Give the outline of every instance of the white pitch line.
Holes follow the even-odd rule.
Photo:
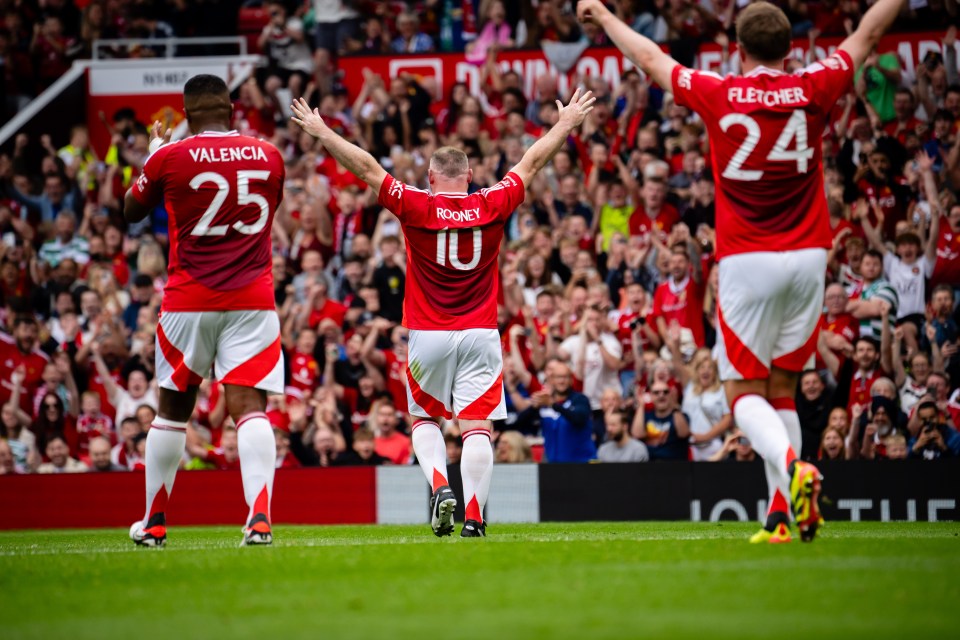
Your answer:
[[[238,548],[233,543],[216,541],[204,544],[183,544],[175,542],[160,550],[148,549],[141,549],[133,545],[125,546],[78,547],[54,548],[34,544],[13,549],[5,549],[0,545],[0,557],[74,555],[159,552],[168,553],[181,551],[232,550]],[[639,543],[654,541],[692,541],[724,538],[715,536],[678,535],[662,536],[646,536],[642,538],[630,538],[618,535],[582,537],[565,536],[557,537],[533,536],[522,536],[515,534],[507,534],[502,537],[487,537],[482,544],[590,542],[626,541]],[[310,540],[299,540],[285,544],[282,540],[274,543],[274,547],[291,549],[306,548],[383,546],[411,544],[451,544],[453,539],[447,542],[439,541],[426,535],[421,538],[402,537],[392,540],[324,539]]]

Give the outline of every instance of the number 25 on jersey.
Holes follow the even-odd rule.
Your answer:
[[[251,180],[265,181],[269,179],[271,172],[262,170],[242,170],[236,172],[237,203],[241,206],[251,204],[258,206],[260,210],[258,219],[251,225],[238,220],[231,225],[224,224],[214,225],[214,221],[230,193],[230,183],[223,175],[210,171],[200,173],[190,181],[189,186],[196,191],[204,184],[213,183],[218,189],[210,204],[190,234],[196,236],[225,236],[230,226],[238,232],[248,235],[255,235],[264,229],[270,213],[268,203],[265,197],[256,193],[250,193],[249,189]]]

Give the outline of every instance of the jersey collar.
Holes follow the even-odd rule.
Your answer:
[[[235,130],[224,132],[210,131],[206,131],[196,134],[195,138],[196,137],[230,137],[239,136],[239,132]]]
[[[761,65],[756,67],[749,72],[743,75],[746,77],[755,77],[760,75],[764,75],[777,76],[786,75],[785,71],[769,68]]]

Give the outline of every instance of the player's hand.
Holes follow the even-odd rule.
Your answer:
[[[169,143],[173,134],[173,130],[169,128],[165,128],[163,124],[158,120],[153,123],[151,134],[151,138],[148,149],[151,154],[153,153],[162,146]]]
[[[315,137],[319,137],[328,128],[316,108],[311,111],[305,99],[301,97],[290,105],[294,114],[291,118],[291,120],[301,126],[306,132]]]
[[[577,4],[577,17],[580,23],[586,23],[592,22],[599,25],[599,21],[602,15],[610,12],[600,0],[580,0]]]
[[[564,124],[571,130],[581,125],[589,112],[593,110],[596,99],[590,90],[582,95],[579,87],[573,95],[569,103],[565,107],[558,99],[557,102],[559,113],[559,123]]]

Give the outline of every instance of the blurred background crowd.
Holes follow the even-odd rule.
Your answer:
[[[407,330],[401,326],[406,259],[399,223],[361,183],[286,119],[283,100],[304,95],[341,134],[370,151],[395,177],[424,189],[430,153],[447,143],[467,150],[474,173],[471,191],[495,184],[557,117],[558,79],[548,74],[534,78],[534,96],[524,95],[525,77],[495,64],[500,51],[552,41],[582,47],[606,44],[603,34],[575,22],[571,2],[476,0],[266,2],[243,5],[233,0],[134,2],[130,0],[0,0],[0,64],[4,105],[9,116],[61,75],[73,60],[90,55],[95,39],[248,34],[268,63],[235,92],[235,128],[273,142],[286,156],[285,195],[273,228],[275,289],[287,363],[287,393],[268,402],[278,444],[278,467],[412,463],[405,389]],[[615,89],[597,77],[574,78],[600,98],[585,124],[528,188],[526,202],[510,217],[501,257],[500,312],[508,420],[495,424],[496,461],[503,463],[661,460],[752,461],[756,456],[733,422],[717,376],[714,178],[703,123],[635,71],[626,71]],[[960,284],[960,149],[960,89],[956,53],[956,1],[913,1],[896,28],[941,29],[942,47],[909,68],[894,50],[878,50],[857,73],[855,85],[837,106],[823,138],[825,181],[834,235],[816,363],[803,376],[796,395],[804,436],[804,459],[942,459],[960,456],[960,352],[956,309]],[[143,223],[125,224],[119,204],[147,158],[148,130],[129,108],[103,117],[112,145],[102,158],[93,151],[86,126],[78,124],[67,139],[19,136],[0,155],[0,473],[133,470],[141,468],[145,433],[156,414],[155,331],[168,258],[167,215],[161,206]],[[705,42],[729,47],[735,15],[748,1],[617,0],[609,4],[635,29],[667,45],[687,65]],[[482,69],[482,93],[455,83],[440,102],[412,75],[385,78],[367,71],[358,95],[348,93],[336,64],[348,55],[420,53],[455,50]],[[203,382],[183,461],[187,468],[239,468],[236,436],[216,380]],[[797,37],[841,36],[853,30],[868,1],[778,2],[792,19]],[[458,426],[446,423],[449,462],[459,462]],[[150,44],[124,48],[122,55],[155,56]],[[792,70],[814,62],[812,55],[788,62]],[[255,9],[260,19],[253,29],[243,18]],[[724,54],[725,71],[736,63]]]

